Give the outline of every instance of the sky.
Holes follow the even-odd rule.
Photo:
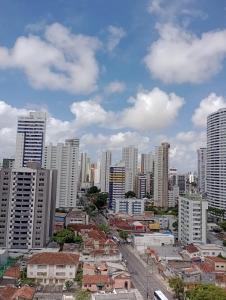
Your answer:
[[[67,138],[80,137],[81,151],[87,151],[93,160],[97,160],[102,150],[112,150],[114,161],[120,160],[121,148],[127,145],[136,145],[141,153],[148,153],[162,142],[170,142],[170,166],[184,172],[196,170],[196,150],[206,144],[206,119],[209,114],[226,106],[226,1],[164,0],[49,0],[29,1],[1,0],[0,7],[0,157],[13,157],[15,153],[15,142],[17,117],[26,114],[32,110],[43,110],[48,112],[47,133],[47,143],[63,142]]]

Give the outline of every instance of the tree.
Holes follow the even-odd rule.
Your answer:
[[[108,225],[104,224],[100,224],[98,227],[100,230],[107,234],[108,233],[110,232],[110,227]]]
[[[183,280],[179,277],[174,277],[169,279],[169,284],[171,288],[172,288],[177,299],[184,299],[184,294],[185,290],[184,288],[184,284]]]
[[[73,283],[74,282],[69,280],[65,282],[65,287],[67,291],[72,287]]]
[[[199,285],[192,289],[188,291],[187,295],[189,300],[205,300],[226,300],[226,292],[221,288],[214,285],[209,285],[205,284],[207,285]]]
[[[108,193],[99,193],[97,196],[96,201],[95,199],[94,203],[98,210],[102,209],[103,208],[107,205]]]
[[[100,188],[99,190],[97,186],[93,186],[89,188],[87,192],[88,195],[93,194],[99,193],[100,192]]]
[[[131,191],[129,191],[125,193],[125,198],[132,198],[136,197],[136,196],[135,192]]]
[[[224,222],[220,222],[219,226],[220,224],[220,227],[224,230],[222,231],[226,231],[226,221],[222,221]]]
[[[223,246],[226,247],[226,240],[223,240]]]
[[[119,233],[120,238],[126,240],[128,237],[128,233],[125,231],[121,230]]]
[[[64,229],[55,233],[52,239],[55,242],[60,246],[60,251],[64,250],[63,249],[64,243],[74,243],[75,241],[75,235],[74,231],[73,231],[69,229]]]
[[[76,295],[75,299],[78,300],[90,300],[90,292],[86,290],[80,290]]]
[[[172,225],[172,226],[174,229],[175,230],[179,229],[178,228],[178,221],[175,221]]]

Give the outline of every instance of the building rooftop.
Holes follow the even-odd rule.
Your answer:
[[[55,253],[43,252],[45,253],[41,253],[35,254],[28,260],[28,264],[34,264],[53,265],[60,265],[64,264],[73,265],[77,265],[79,262],[79,255],[70,253],[59,252]]]
[[[110,283],[110,277],[107,275],[83,275],[83,281],[82,279],[83,284],[105,284]]]
[[[198,201],[207,201],[200,196],[202,195],[196,194],[186,194],[182,196],[179,197],[181,198],[185,198],[189,200]]]
[[[35,289],[31,287],[27,286],[24,286],[20,288],[18,288],[10,286],[6,286],[2,288],[0,288],[0,300],[15,300],[19,299],[28,300],[32,300],[35,293]]]

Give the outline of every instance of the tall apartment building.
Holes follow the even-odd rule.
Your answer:
[[[79,175],[79,139],[67,139],[64,144],[59,142],[55,147],[51,144],[45,147],[44,154],[44,167],[47,169],[56,169],[58,174],[57,183],[56,206],[57,208],[62,207],[75,207],[76,205],[78,185]]]
[[[149,154],[141,154],[141,167],[140,169],[141,173],[145,174],[148,173],[153,173],[154,167],[154,155],[151,153],[147,153]]]
[[[89,185],[91,178],[91,161],[87,154],[88,153],[81,153],[80,160],[80,180],[79,178],[80,187],[84,188],[89,187]]]
[[[201,194],[205,194],[206,192],[206,155],[207,149],[205,148],[201,148],[197,150],[198,162],[198,183],[199,191]]]
[[[2,167],[5,168],[13,168],[15,163],[15,159],[9,158],[3,158]]]
[[[119,165],[110,167],[109,180],[109,207],[112,208],[112,204],[114,199],[121,198],[125,198],[125,168],[124,166],[119,164]]]
[[[125,166],[125,172],[126,176],[125,183],[125,192],[130,191],[134,191],[135,189],[135,177],[138,171],[138,149],[133,146],[129,146],[122,149],[122,161],[124,162]]]
[[[55,208],[56,188],[57,172],[48,170],[41,169],[37,163],[29,163],[27,168],[3,169],[0,172],[0,208],[1,212],[0,219],[0,247],[6,247],[10,249],[21,249],[41,248],[45,247],[53,232],[53,224]]]
[[[154,204],[159,207],[166,208],[168,207],[168,176],[169,152],[170,144],[166,143],[162,143],[159,147],[156,147],[155,158],[154,180]]]
[[[197,243],[201,243],[206,244],[207,220],[207,216],[208,202],[202,199],[200,196],[196,195],[192,196],[193,195],[187,195],[183,197],[179,197],[179,205],[178,234],[178,240],[184,244]]]
[[[184,174],[178,174],[177,177],[177,184],[179,188],[179,195],[184,195],[186,192],[187,191],[186,186],[186,175]]]
[[[144,199],[132,198],[124,198],[120,199],[118,198],[113,200],[112,206],[114,213],[119,213],[133,215],[140,215],[144,213],[144,206],[145,201]]]
[[[41,166],[43,163],[43,155],[45,142],[46,126],[46,119],[47,117],[45,112],[30,112],[28,116],[22,116],[18,118],[17,130],[16,143],[16,149],[15,166],[16,168],[21,167],[25,167],[27,163],[33,161],[38,162]]]
[[[100,165],[100,186],[101,192],[109,192],[109,176],[110,168],[112,161],[112,155],[111,151],[104,151],[106,152],[102,152],[101,160]]]
[[[153,192],[153,175],[152,173],[148,173],[144,174],[140,173],[136,175],[135,186],[135,191],[137,198],[139,198],[141,199],[148,196],[148,195],[152,196]]]
[[[209,115],[207,119],[207,145],[206,172],[207,194],[207,199],[210,207],[226,210],[226,147],[226,108],[219,110],[216,112]]]

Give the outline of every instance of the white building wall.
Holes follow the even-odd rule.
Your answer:
[[[156,246],[173,245],[174,243],[174,236],[171,234],[156,233],[150,234],[147,233],[143,234],[138,234],[133,236],[133,245],[137,250],[139,252],[143,253],[147,248],[152,246]]]
[[[135,177],[138,171],[138,149],[133,146],[129,146],[122,149],[122,161],[124,162],[125,166],[125,192],[131,191],[135,191]]]
[[[130,198],[124,198],[122,199],[113,199],[112,204],[114,213],[123,213],[131,215],[139,214],[143,214],[144,212],[144,205],[145,201],[144,199]]]
[[[100,186],[101,192],[109,192],[109,176],[110,168],[112,161],[112,155],[111,151],[106,151],[102,153],[100,165]]]

